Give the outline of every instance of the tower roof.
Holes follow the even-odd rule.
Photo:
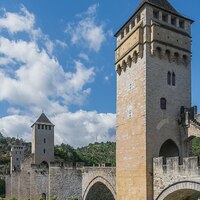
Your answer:
[[[54,126],[44,113],[42,113],[38,119],[36,121],[31,127],[35,124],[42,124],[53,125]]]
[[[178,13],[177,10],[167,1],[169,0],[142,0],[142,1],[139,7],[145,3],[148,3],[161,8],[172,13],[177,14],[175,15],[180,15],[179,11]]]

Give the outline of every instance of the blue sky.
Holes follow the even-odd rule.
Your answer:
[[[0,86],[0,129],[6,136],[17,136],[25,138],[27,140],[31,140],[31,123],[44,111],[56,126],[56,143],[64,142],[75,146],[80,146],[96,141],[100,141],[115,140],[115,130],[116,94],[114,60],[115,39],[113,35],[134,12],[140,0],[103,0],[99,1],[93,0],[61,0],[57,1],[53,0],[28,0],[24,1],[16,0],[1,0],[0,5],[0,29],[1,33],[0,40],[0,80],[3,80]],[[199,36],[200,30],[200,15],[199,13],[200,1],[196,0],[191,1],[187,0],[171,0],[171,2],[178,11],[187,17],[192,18],[195,22],[192,27],[192,37],[193,35],[192,48],[193,52],[192,59],[192,92],[193,104],[200,108],[200,101],[199,88],[200,82],[199,78],[200,70],[198,63],[200,40]]]

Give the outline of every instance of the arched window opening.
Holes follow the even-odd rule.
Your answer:
[[[134,63],[137,63],[138,57],[138,55],[136,51],[134,51],[133,55],[133,59]]]
[[[156,52],[157,56],[161,59],[161,53],[162,51],[160,47],[156,47]]]
[[[121,75],[121,72],[122,70],[120,65],[117,66],[117,71],[118,75]]]
[[[177,64],[179,63],[179,54],[176,52],[174,55],[174,59]]]
[[[187,64],[187,60],[188,60],[186,55],[183,55],[183,62],[186,67]]]
[[[175,86],[176,84],[176,76],[174,72],[172,74],[172,85]]]
[[[126,63],[127,62],[123,61],[122,66],[123,71],[126,71]]]
[[[46,194],[44,193],[42,193],[42,199],[45,200],[46,200]]]
[[[165,104],[167,104],[167,100],[165,98],[161,98],[160,101],[160,107],[162,110],[166,110],[167,109],[167,105]]]
[[[169,50],[165,50],[167,51],[165,52],[168,60],[170,61],[170,51]]]
[[[161,147],[160,149],[159,156],[162,157],[166,158],[167,157],[175,157],[179,156],[179,150],[177,146],[174,141],[173,142],[170,138],[169,140],[165,141]]]
[[[46,143],[46,138],[44,138],[44,143]]]
[[[168,72],[167,75],[167,81],[168,85],[171,85],[171,72]]]
[[[131,66],[132,60],[130,55],[127,60],[127,64],[130,68]]]
[[[46,150],[44,149],[43,151],[45,155],[46,151]]]

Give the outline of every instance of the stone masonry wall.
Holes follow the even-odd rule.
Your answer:
[[[187,181],[191,183],[190,184],[189,187],[193,188],[192,184],[195,183],[199,183],[200,185],[200,168],[198,164],[198,159],[197,157],[193,157],[183,158],[183,163],[181,166],[179,163],[179,157],[167,158],[166,160],[166,164],[163,164],[163,159],[164,158],[160,157],[158,158],[154,158],[153,164],[154,168],[153,174],[154,180],[154,200],[167,188],[173,185],[178,183]]]
[[[72,168],[64,167],[66,166],[60,167],[59,165],[55,165],[50,167],[49,185],[50,189],[50,196],[56,196],[57,198],[57,200],[61,200],[68,199],[73,196],[79,199],[80,200],[83,198],[81,197],[82,191],[82,173],[81,169]]]

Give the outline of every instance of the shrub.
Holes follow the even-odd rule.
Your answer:
[[[69,200],[78,200],[78,199],[72,196],[72,198],[71,196]]]
[[[56,200],[56,197],[55,196],[51,196],[50,199],[51,200]]]
[[[18,200],[14,197],[10,197],[12,198],[9,198],[9,200]]]

